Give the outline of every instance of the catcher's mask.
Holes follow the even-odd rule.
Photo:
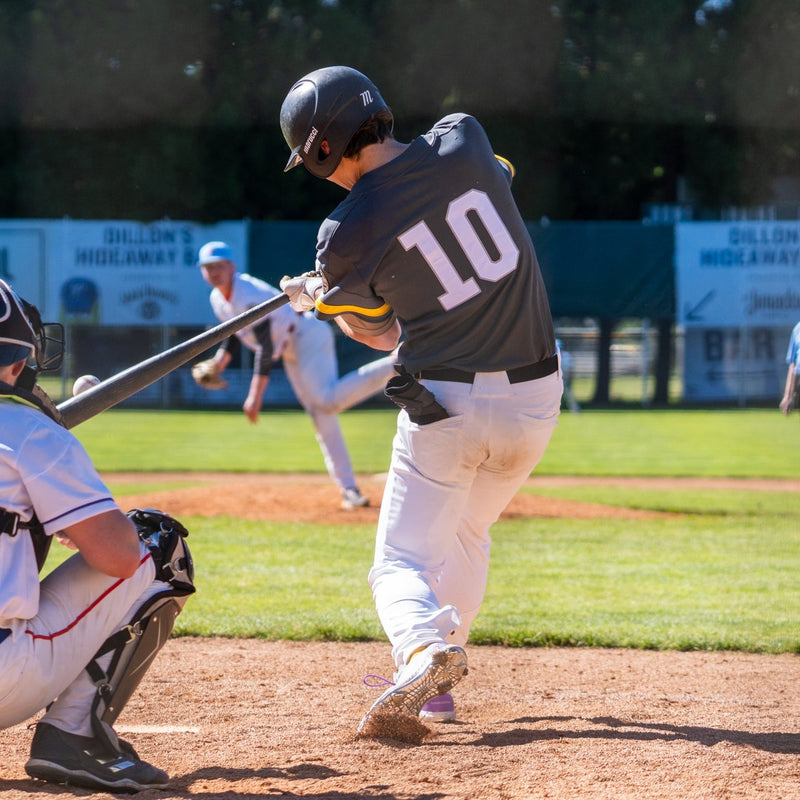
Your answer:
[[[328,178],[336,169],[352,137],[371,116],[390,109],[371,80],[353,68],[342,66],[332,66],[313,71],[296,82],[289,91],[281,107],[280,118],[281,129],[291,152],[284,171],[288,171],[302,163],[311,174],[319,178]],[[325,153],[321,148],[323,140],[328,142],[329,152]]]
[[[27,358],[35,372],[56,370],[61,367],[64,351],[64,331],[61,323],[42,323],[38,309],[18,296],[8,283],[0,278],[0,366],[6,366]]]

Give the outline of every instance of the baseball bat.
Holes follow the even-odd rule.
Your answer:
[[[72,398],[66,400],[57,406],[66,428],[70,429],[130,397],[247,325],[253,323],[287,303],[289,299],[286,294],[282,293],[198,335],[132,366],[101,382],[97,385]]]

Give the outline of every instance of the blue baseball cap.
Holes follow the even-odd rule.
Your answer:
[[[221,241],[213,241],[207,243],[200,248],[197,265],[200,266],[221,261],[228,261],[233,262],[233,252],[229,245]]]

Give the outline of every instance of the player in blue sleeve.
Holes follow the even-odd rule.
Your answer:
[[[800,376],[800,322],[793,329],[790,339],[786,357],[787,369],[784,392],[779,405],[780,410],[787,415],[797,406],[798,383]]]

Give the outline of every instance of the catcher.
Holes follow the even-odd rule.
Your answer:
[[[213,358],[194,365],[192,375],[197,383],[210,389],[224,388],[227,384],[221,375],[233,357],[232,347],[242,344],[255,354],[252,380],[242,408],[251,423],[257,422],[273,364],[282,358],[287,377],[298,400],[312,419],[328,473],[340,490],[342,509],[349,510],[368,505],[370,500],[359,491],[337,414],[382,391],[389,378],[394,375],[394,356],[388,356],[371,362],[339,378],[333,331],[329,324],[317,320],[313,313],[301,314],[284,305],[256,324],[243,328],[219,347]],[[200,250],[198,260],[204,278],[211,287],[210,302],[218,321],[224,322],[279,294],[279,290],[258,278],[237,271],[231,248],[225,242],[206,243]]]
[[[129,792],[167,786],[168,774],[140,758],[131,744],[118,738],[112,725],[168,636],[188,596],[194,591],[192,558],[185,542],[187,531],[179,522],[158,511],[136,509],[125,514],[119,509],[78,440],[62,425],[58,410],[36,382],[38,371],[58,367],[63,353],[63,328],[56,326],[61,336],[51,337],[51,327],[42,325],[37,309],[23,301],[0,279],[0,729],[15,725],[46,708],[36,725],[25,770],[32,778],[102,791]],[[39,576],[53,538],[77,552],[40,581]]]

